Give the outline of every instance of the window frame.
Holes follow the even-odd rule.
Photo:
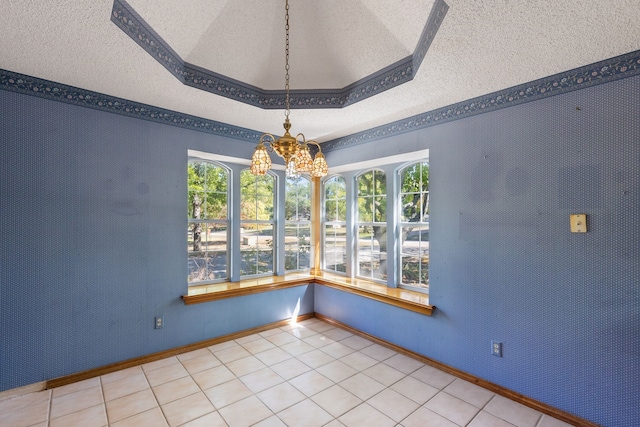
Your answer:
[[[390,231],[388,220],[389,219],[388,188],[387,172],[383,169],[374,167],[365,170],[359,171],[354,178],[354,199],[353,199],[355,215],[353,228],[354,232],[355,244],[355,254],[354,263],[355,277],[382,283],[387,284],[389,276],[388,271],[390,267],[393,268],[393,258],[389,259],[389,254],[387,246],[387,235]],[[384,242],[375,238],[373,233],[370,238],[370,275],[365,275],[361,273],[361,255],[365,255],[361,245],[360,230],[364,227],[384,227]],[[361,221],[360,204],[360,197],[371,198],[372,207],[371,212],[371,221]],[[359,180],[371,171],[372,177],[371,193],[361,196],[360,189]],[[384,272],[381,277],[375,277],[374,259],[376,254],[374,240],[377,240],[379,248],[377,252],[379,256],[380,263],[378,269],[381,270],[384,263]],[[376,199],[384,201],[384,217],[382,221],[377,216],[374,208]],[[384,192],[376,193],[376,174],[382,174],[384,177]]]
[[[349,233],[347,226],[348,211],[349,207],[347,179],[342,175],[336,174],[325,178],[322,182],[321,222],[320,226],[321,242],[322,247],[321,250],[321,270],[327,271],[336,274],[343,275],[347,275],[350,261],[348,253],[349,244],[347,240]],[[327,268],[327,235],[326,231],[328,227],[337,228],[343,228],[345,232],[344,242],[345,242],[344,264],[334,264],[334,266],[340,265],[344,265],[344,271],[336,269],[331,269]],[[345,194],[344,200],[339,197],[331,199],[327,199],[327,184],[336,179],[341,179]],[[326,206],[328,201],[336,201],[336,218],[339,211],[338,206],[339,202],[344,202],[345,214],[344,219],[328,220]],[[333,239],[336,243],[338,239]],[[334,250],[334,258],[336,252]],[[333,247],[337,247],[335,244]]]
[[[312,225],[311,218],[312,214],[311,210],[312,184],[312,180],[304,176],[300,176],[296,178],[285,177],[285,202],[284,223],[285,239],[283,243],[285,255],[284,262],[284,272],[293,272],[310,271],[312,258],[311,257],[311,229]],[[300,209],[300,197],[296,198],[295,206],[296,214],[296,219],[292,220],[288,219],[286,213],[286,206],[289,195],[288,186],[289,182],[295,180],[306,180],[308,196],[308,208],[309,210],[307,219],[300,219],[299,211]],[[295,228],[298,241],[295,246],[297,249],[295,257],[296,269],[287,269],[287,231],[291,228]],[[307,229],[308,231],[306,235],[308,243],[303,247],[306,247],[308,266],[301,267],[301,258],[300,229]]]

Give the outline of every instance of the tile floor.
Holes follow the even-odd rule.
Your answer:
[[[0,401],[0,426],[81,427],[232,426],[291,426],[295,427],[382,426],[423,427],[429,426],[556,427],[569,425],[339,328],[314,318],[296,324],[274,329],[209,347],[50,390],[36,392]]]

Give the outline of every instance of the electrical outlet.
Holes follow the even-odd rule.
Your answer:
[[[491,344],[491,354],[498,357],[502,357],[502,344],[501,342],[493,341],[492,339]]]
[[[155,319],[155,329],[162,329],[163,327],[164,322],[163,320],[163,316],[156,316]]]

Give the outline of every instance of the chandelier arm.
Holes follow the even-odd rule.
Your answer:
[[[313,144],[317,146],[320,153],[321,152],[322,152],[320,144],[318,142],[314,140],[310,140],[305,142],[308,144]]]
[[[263,133],[260,138],[259,143],[263,143],[269,152],[274,152],[274,143],[276,140],[275,136],[269,133]],[[266,140],[269,139],[271,140]]]
[[[307,142],[305,137],[303,133],[298,133],[296,136],[296,141],[298,141],[298,138],[301,137],[302,137],[302,142],[301,140],[302,145],[305,145]]]

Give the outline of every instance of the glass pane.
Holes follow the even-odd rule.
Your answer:
[[[377,195],[386,195],[386,178],[384,173],[380,171],[374,171],[375,180],[374,181],[374,194]]]
[[[418,222],[421,220],[420,211],[421,196],[420,193],[402,194],[401,201],[402,199],[401,218],[401,222]]]
[[[215,191],[219,192],[226,193],[227,189],[227,173],[225,169],[221,167],[211,164],[207,164],[205,175],[206,188],[211,191]]]
[[[358,222],[373,222],[373,197],[358,197]]]
[[[306,269],[310,268],[310,226],[300,226],[296,224],[285,226],[285,270],[289,271],[296,270]]]
[[[408,167],[403,171],[401,179],[401,193],[420,192],[421,190],[420,170],[421,170],[420,164],[415,164]]]
[[[324,267],[326,270],[340,272],[346,272],[346,226],[342,225],[327,225],[324,229]]]
[[[386,222],[386,196],[379,196],[373,198],[374,206],[374,213],[373,222]]]
[[[264,220],[273,220],[273,196],[274,195],[270,194],[265,196],[258,195],[256,201],[256,218],[251,219]]]
[[[188,282],[194,282],[209,281],[227,278],[228,260],[227,256],[228,248],[228,236],[226,225],[220,224],[214,224],[197,223],[188,225]]]
[[[386,280],[387,275],[386,266],[387,259],[386,252],[386,227],[382,226],[373,226],[371,227],[366,226],[358,228],[358,275],[378,280]]]
[[[273,271],[273,225],[269,224],[243,223],[241,231],[241,275],[248,275],[264,273]]]
[[[190,190],[188,193],[188,218],[195,219],[203,219],[205,214],[203,205],[205,201],[205,193],[201,191]]]
[[[205,208],[205,218],[210,219],[227,219],[227,197],[226,193],[208,193],[207,196]]]
[[[359,176],[357,180],[358,192],[358,196],[367,196],[373,194],[373,171],[369,171]]]
[[[401,283],[413,286],[424,288],[428,287],[429,240],[429,230],[428,226],[423,226],[415,227],[401,227],[401,235],[403,238],[401,248]]]
[[[335,200],[329,200],[325,201],[325,220],[328,221],[336,221],[337,219],[337,204]]]

